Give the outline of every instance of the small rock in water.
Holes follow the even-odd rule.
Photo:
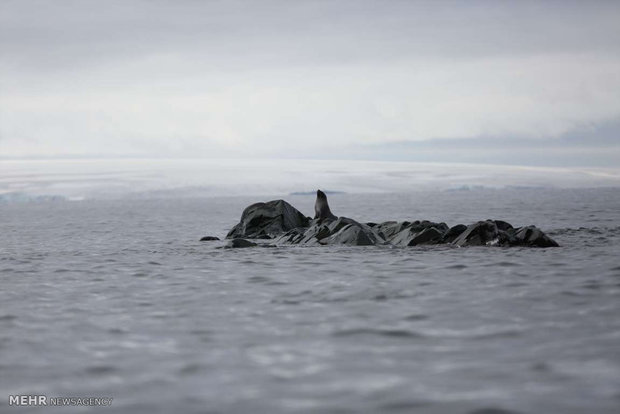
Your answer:
[[[221,240],[217,237],[213,236],[205,236],[201,238],[200,241],[216,241]]]

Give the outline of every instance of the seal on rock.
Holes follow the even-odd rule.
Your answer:
[[[356,246],[377,245],[408,246],[446,244],[460,247],[471,246],[509,246],[556,247],[557,243],[535,226],[529,226],[516,228],[504,221],[498,220],[479,221],[468,226],[460,224],[451,228],[444,222],[439,223],[423,220],[397,222],[393,221],[363,224],[347,217],[337,217],[331,212],[325,193],[318,189],[315,205],[315,220],[307,217],[283,200],[274,200],[264,203],[256,203],[244,209],[240,222],[227,234],[226,239],[234,239],[225,247],[273,247],[279,245],[339,245]],[[268,239],[274,239],[274,244],[255,243],[245,239]]]
[[[317,196],[315,204],[315,219],[323,220],[325,219],[336,220],[337,218],[330,210],[327,199],[325,193],[320,190],[317,190]]]

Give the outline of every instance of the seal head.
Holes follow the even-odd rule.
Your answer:
[[[330,210],[327,199],[325,193],[320,190],[317,190],[317,196],[315,204],[315,218],[320,220],[329,219],[333,220],[338,219]]]

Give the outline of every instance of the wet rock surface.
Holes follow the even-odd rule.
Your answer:
[[[241,219],[239,223],[229,231],[226,238],[240,238],[271,239],[289,230],[299,227],[307,227],[310,219],[304,215],[284,200],[274,200],[265,203],[261,202],[253,204],[248,207],[243,211]]]
[[[256,247],[258,244],[245,239],[239,238],[235,238],[231,240],[225,245],[225,248],[239,248]]]
[[[311,221],[309,227],[305,228],[296,228],[286,233],[275,241],[282,244],[329,245],[333,244],[344,245],[355,245],[364,246],[381,244],[385,244],[385,240],[371,227],[346,217],[341,217],[334,219],[316,219]]]
[[[220,239],[218,237],[212,236],[205,236],[201,238],[200,241],[219,241]]]
[[[500,220],[484,220],[469,225],[459,224],[451,227],[442,222],[438,223],[425,220],[407,221],[390,221],[379,223],[360,223],[351,218],[329,215],[311,220],[284,200],[275,200],[265,203],[256,203],[246,208],[243,212],[240,222],[228,233],[227,238],[240,245],[231,247],[248,247],[242,242],[253,243],[242,239],[274,239],[275,244],[294,245],[342,245],[355,246],[392,245],[402,247],[410,246],[447,244],[461,247],[470,246],[507,246],[558,247],[557,243],[534,225],[514,228],[510,223]],[[325,209],[329,211],[325,194],[319,194]]]

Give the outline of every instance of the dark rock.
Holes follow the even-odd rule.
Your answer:
[[[258,239],[272,239],[273,237],[269,236],[271,235],[265,234],[260,234],[253,238]]]
[[[385,241],[376,235],[369,226],[355,222],[354,220],[349,219],[351,222],[342,226],[334,226],[334,230],[329,237],[319,240],[319,243],[325,245],[337,244],[341,245],[358,246],[365,246],[381,244]],[[338,219],[339,221],[342,217]]]
[[[451,243],[458,246],[474,246],[498,244],[500,236],[500,231],[495,222],[491,220],[481,221],[470,225]]]
[[[449,229],[449,226],[445,223],[437,223],[428,221],[426,220],[420,221],[416,221],[412,223],[412,228],[420,230],[423,230],[428,228],[433,227],[442,233],[446,233]]]
[[[370,230],[370,227],[363,225],[352,219],[345,217],[339,217],[338,219],[332,220],[327,221],[326,223],[329,230],[332,235],[338,232],[345,227],[351,225],[358,227],[364,226]]]
[[[276,243],[291,244],[298,244],[303,239],[305,228],[298,228],[292,229],[280,236],[275,240]]]
[[[516,229],[507,222],[501,221],[486,220],[468,226],[466,230],[457,237],[452,243],[459,246],[476,245],[522,246],[545,247],[558,247],[559,245],[552,239],[535,226],[529,226]]]
[[[373,231],[373,228],[346,217],[340,217],[334,220],[328,219],[315,219],[310,222],[310,226],[306,229],[294,229],[288,232],[279,238],[277,242],[288,244],[321,245],[337,244],[352,245],[374,245],[380,243],[384,243],[384,240]]]
[[[243,211],[240,222],[227,234],[226,238],[273,238],[297,227],[307,227],[309,223],[309,219],[288,203],[283,200],[275,200],[264,203],[257,203],[248,207]]]
[[[254,247],[258,244],[241,238],[234,238],[227,243],[225,247],[228,248],[239,248]]]
[[[253,204],[244,210],[240,221],[227,235],[231,240],[226,247],[252,247],[258,245],[243,238],[264,239],[276,238],[274,244],[329,245],[336,244],[340,245],[359,246],[390,244],[398,246],[409,246],[439,244],[452,244],[458,246],[521,246],[554,247],[559,245],[533,225],[515,229],[511,224],[500,220],[491,220],[481,221],[467,226],[460,224],[449,228],[447,224],[427,221],[401,222],[392,221],[363,224],[346,217],[335,217],[329,210],[326,195],[318,190],[315,206],[316,219],[310,220],[289,204],[282,200]],[[214,240],[218,238],[205,237],[201,240]],[[262,243],[258,246],[275,246]]]
[[[514,228],[510,223],[500,220],[493,220],[495,223],[498,229],[499,230],[503,231],[508,232],[512,231]]]
[[[317,221],[317,222],[309,227],[303,234],[303,236],[299,243],[302,244],[312,244],[319,243],[319,241],[328,237],[332,234],[332,231],[327,224],[321,223]]]
[[[516,245],[521,245],[539,247],[560,247],[556,242],[541,231],[541,230],[534,226],[527,226],[515,230],[514,237]]]
[[[441,231],[434,227],[429,227],[416,234],[416,236],[411,239],[407,245],[412,246],[424,244],[436,244],[441,243],[444,235]]]
[[[288,231],[288,232],[276,239],[276,243],[293,244],[302,244],[309,245],[318,244],[319,240],[328,237],[332,234],[328,227],[329,220],[320,220],[316,219],[310,221],[310,226],[305,228],[299,227]]]
[[[406,221],[402,222],[391,221],[387,221],[379,224],[373,228],[381,237],[388,241],[389,241],[397,234],[410,226],[411,222]]]
[[[384,227],[384,234],[388,242],[394,245],[401,246],[411,246],[423,244],[436,244],[441,243],[444,235],[448,230],[448,226],[444,223],[437,223],[426,221],[404,222],[398,226],[388,226]],[[394,229],[398,231],[396,234],[393,234]]]
[[[200,241],[216,241],[221,240],[217,237],[213,236],[205,236],[201,238]]]
[[[467,226],[462,224],[458,224],[450,228],[446,234],[444,235],[443,240],[444,243],[450,243],[452,242],[467,229]]]

